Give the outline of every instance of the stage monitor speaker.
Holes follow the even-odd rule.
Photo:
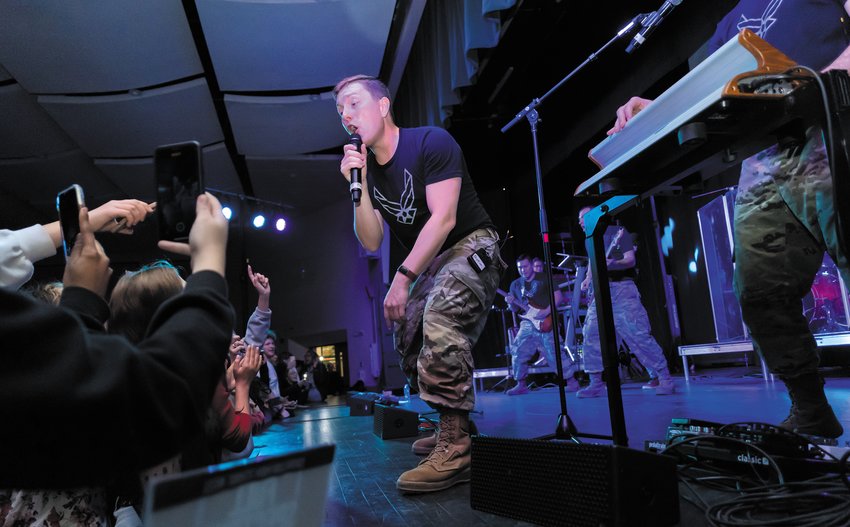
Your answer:
[[[355,394],[348,397],[348,404],[350,408],[350,416],[357,416],[372,415],[374,412],[374,405],[375,407],[374,398],[369,394],[363,394],[359,395]]]
[[[375,435],[383,439],[389,439],[413,437],[418,435],[419,420],[419,416],[418,412],[408,410],[395,407],[376,404],[374,408],[374,421],[373,423]]]
[[[471,476],[471,504],[473,509],[547,526],[594,527],[631,526],[671,526],[679,522],[679,499],[675,459],[668,457],[618,446],[581,444],[566,442],[474,436],[472,441]]]

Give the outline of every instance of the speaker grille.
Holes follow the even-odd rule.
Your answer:
[[[473,440],[471,501],[473,508],[544,525],[558,526],[569,525],[597,527],[608,518],[610,510],[609,478],[611,457],[601,446],[486,437],[477,437]],[[569,521],[561,515],[563,510],[571,510]],[[515,507],[517,503],[526,503],[528,507]]]
[[[473,436],[472,448],[471,504],[474,509],[548,526],[659,526],[674,525],[679,519],[678,494],[675,462],[672,458],[621,447],[565,442]]]

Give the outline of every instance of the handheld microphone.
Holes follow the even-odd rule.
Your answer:
[[[651,13],[643,20],[641,29],[635,35],[626,49],[626,53],[631,53],[641,45],[642,45],[656,27],[660,25],[664,18],[669,15],[675,7],[681,4],[682,0],[666,0],[658,10]]]
[[[350,172],[350,191],[353,204],[354,203],[359,203],[361,198],[362,190],[362,177],[360,168],[352,168]],[[350,136],[349,143],[357,148],[358,152],[361,150],[362,140],[359,134],[354,133]]]

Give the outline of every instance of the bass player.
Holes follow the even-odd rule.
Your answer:
[[[508,396],[519,395],[530,392],[526,381],[529,361],[538,347],[542,348],[549,366],[555,367],[555,349],[551,319],[550,292],[546,281],[538,278],[533,268],[531,258],[523,254],[517,258],[517,268],[521,276],[513,281],[510,287],[510,293],[506,295],[506,300],[511,310],[518,313],[521,320],[519,330],[511,346],[511,351],[514,377],[517,381],[517,385],[506,392]],[[573,392],[579,390],[579,385],[573,375],[577,366],[561,351],[564,376],[567,380],[566,391]],[[555,303],[562,303],[562,294],[555,290]]]

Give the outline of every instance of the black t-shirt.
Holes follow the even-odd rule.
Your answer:
[[[621,226],[609,225],[603,236],[605,251],[606,249],[606,259],[622,260],[626,252],[634,250],[634,242],[631,233],[623,227],[621,231]],[[608,270],[609,280],[635,279],[637,271],[633,268],[618,270]]]
[[[550,294],[548,285],[548,281],[544,275],[536,274],[531,280],[527,281],[521,276],[513,281],[510,287],[510,292],[517,300],[520,304],[527,305],[530,303],[539,308],[544,309],[550,305]]]
[[[720,22],[714,35],[709,41],[709,52],[713,53],[740,31],[744,29],[750,29],[797,63],[819,70],[827,66],[845,50],[850,42],[850,37],[845,30],[845,22],[847,15],[842,1],[830,0],[741,0]]]
[[[449,133],[439,127],[421,127],[417,128],[400,128],[397,151],[386,165],[379,165],[371,152],[368,157],[368,178],[372,194],[373,205],[389,225],[391,231],[408,250],[412,248],[422,228],[431,215],[427,205],[425,190],[427,185],[458,177],[462,180],[456,215],[456,223],[440,251],[447,249],[468,234],[480,228],[492,226],[492,222],[480,202],[469,175],[461,149]]]

